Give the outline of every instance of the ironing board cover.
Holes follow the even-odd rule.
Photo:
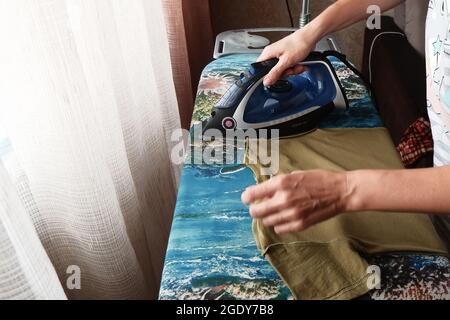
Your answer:
[[[252,232],[252,220],[248,213],[248,208],[243,205],[240,200],[241,193],[249,186],[255,184],[255,179],[250,169],[240,165],[244,159],[237,157],[235,166],[185,164],[182,177],[165,263],[160,291],[160,299],[292,299],[290,292],[270,265],[260,254],[256,247]],[[368,262],[381,268],[382,289],[372,291],[363,298],[374,299],[450,299],[449,286],[450,264],[448,259],[442,256],[402,254],[388,254],[367,257]],[[364,84],[355,74],[336,58],[330,58],[349,98],[350,107],[348,111],[335,110],[321,123],[320,128],[372,128],[384,126]],[[256,60],[257,56],[250,54],[237,54],[224,57],[214,61],[205,68],[199,84],[191,131],[209,117],[214,105],[248,65]]]

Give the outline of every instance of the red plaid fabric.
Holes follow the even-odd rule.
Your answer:
[[[433,152],[433,145],[434,147],[432,136],[431,126],[429,121],[422,117],[414,122],[406,131],[402,139],[397,147],[399,153],[402,161],[406,167],[410,167],[423,156],[430,152]]]

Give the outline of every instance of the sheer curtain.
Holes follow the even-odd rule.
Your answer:
[[[136,298],[156,298],[180,170],[170,163],[171,132],[180,126],[162,6],[158,0],[0,0],[0,160],[0,298],[109,299]]]

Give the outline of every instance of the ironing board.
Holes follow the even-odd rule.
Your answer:
[[[252,233],[252,220],[248,213],[248,208],[243,205],[240,200],[241,193],[249,186],[255,184],[255,179],[250,169],[240,165],[244,159],[237,158],[235,166],[211,165],[196,165],[188,163],[184,166],[165,263],[160,291],[160,299],[165,300],[210,299],[292,299],[290,292],[270,265],[258,252]],[[383,271],[381,275],[382,286],[381,290],[374,290],[362,298],[371,299],[450,299],[449,287],[450,261],[443,256],[404,254],[386,254],[367,257],[369,264],[378,265]],[[248,65],[256,60],[257,56],[252,54],[237,54],[223,57],[210,63],[204,70],[200,81],[192,123],[192,131],[209,117],[214,105]],[[349,97],[350,107],[349,111],[335,110],[320,124],[321,128],[373,128],[383,126],[377,111],[362,81],[342,63],[334,58],[332,63]]]

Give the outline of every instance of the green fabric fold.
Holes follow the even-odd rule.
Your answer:
[[[280,236],[275,233],[272,228],[265,227],[260,220],[253,220],[253,232],[259,249],[285,282],[296,299],[350,299],[358,297],[368,292],[368,265],[363,255],[396,252],[430,253],[446,255],[446,250],[427,215],[408,213],[380,212],[360,212],[343,214],[315,226],[303,232]],[[319,130],[304,136],[280,141],[280,167],[279,174],[302,170],[322,169],[337,170],[380,169],[397,169],[404,168],[385,128],[374,129],[333,129]],[[270,178],[260,174],[262,167],[257,162],[251,162],[259,157],[251,152],[256,152],[257,148],[248,148],[246,157],[248,166],[253,170],[258,184]]]

